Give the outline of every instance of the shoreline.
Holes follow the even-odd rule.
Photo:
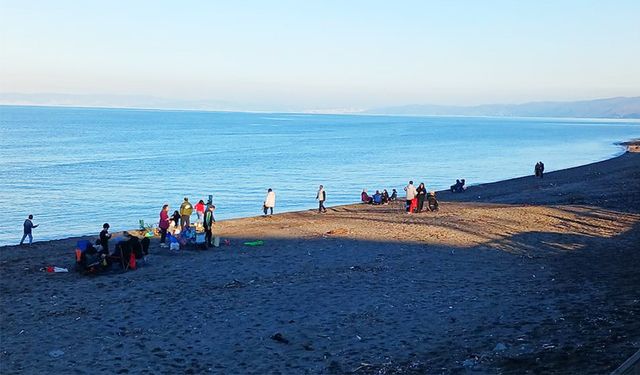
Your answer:
[[[640,272],[640,152],[628,152],[618,157],[579,167],[547,173],[542,180],[531,176],[471,187],[463,194],[440,193],[440,211],[406,215],[400,202],[384,206],[359,204],[331,207],[326,215],[305,211],[219,222],[215,232],[231,244],[208,250],[185,249],[175,254],[159,246],[158,238],[151,239],[150,259],[131,272],[116,268],[104,275],[86,276],[76,273],[46,273],[38,270],[47,264],[73,269],[75,238],[33,244],[33,248],[5,247],[0,250],[0,365],[3,373],[235,373],[403,374],[420,373],[456,374],[471,371],[482,373],[610,373],[640,348]],[[244,246],[244,241],[263,240],[262,246]]]
[[[612,143],[621,148],[620,152],[611,157],[590,163],[553,171],[549,172],[545,172],[545,176],[551,173],[556,173],[570,171],[576,169],[590,166],[605,162],[614,160],[630,152],[640,152],[640,138]],[[46,244],[54,241],[73,240],[84,240],[97,237],[97,234],[83,234],[81,235],[49,239],[36,240],[32,243]],[[532,175],[522,175],[501,180],[467,185],[468,188],[476,188],[491,185],[507,183],[529,177]],[[217,223],[234,222],[263,217],[261,215],[250,216],[220,220]],[[313,212],[314,208],[307,209],[281,212],[274,214],[275,216]],[[360,202],[349,203],[332,206],[327,206],[327,209],[337,209],[360,205]],[[111,233],[114,235],[121,234],[126,231],[134,233],[140,230],[136,229],[128,229]],[[5,248],[19,247],[19,244],[10,244],[6,245],[0,245],[0,252]],[[436,192],[439,198],[444,194],[449,197],[449,190],[438,190]],[[398,201],[402,201],[402,191],[399,196]],[[34,239],[38,237],[34,236]]]

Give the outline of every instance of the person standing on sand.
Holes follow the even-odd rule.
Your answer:
[[[266,216],[269,209],[270,209],[270,214],[273,215],[273,210],[275,206],[275,202],[276,198],[275,192],[270,188],[269,188],[264,202],[263,205],[263,211],[265,216]]]
[[[422,212],[426,195],[426,188],[424,183],[420,183],[416,191],[417,193],[418,204],[417,208],[417,212]]]
[[[167,246],[165,242],[166,238],[167,231],[170,225],[170,222],[168,213],[169,209],[169,205],[168,204],[164,204],[161,211],[159,215],[160,216],[159,221],[159,225],[161,236],[160,241],[160,245],[161,247],[165,247]]]
[[[197,223],[202,223],[203,221],[205,210],[205,205],[203,200],[201,200],[195,205],[195,209],[197,216]]]
[[[109,240],[112,236],[109,232],[110,225],[107,223],[103,223],[103,228],[99,235],[99,240],[102,247],[102,251],[106,253],[107,255],[109,252],[109,246],[108,244]]]
[[[543,178],[544,168],[544,163],[540,161],[539,160],[540,170],[540,178]]]
[[[410,213],[410,209],[412,201],[416,196],[416,189],[413,184],[413,181],[409,181],[409,184],[403,189],[406,193],[406,212]]]
[[[215,219],[214,215],[215,205],[208,205],[205,213],[203,222],[205,230],[205,240],[207,248],[213,245],[212,239],[213,235],[213,223],[215,223]]]
[[[32,221],[33,220],[33,216],[34,215],[30,214],[23,224],[23,234],[22,238],[20,242],[20,246],[22,246],[26,237],[29,237],[29,247],[30,245],[31,247],[33,238],[32,233],[32,229],[37,227],[40,225],[34,225]]]
[[[319,204],[318,211],[320,213],[326,213],[326,209],[324,205],[324,203],[326,200],[326,192],[323,186],[324,185],[320,185],[317,193],[316,200],[318,200]]]
[[[190,227],[190,217],[193,211],[193,207],[189,202],[187,197],[185,197],[183,202],[180,208],[181,226],[182,230],[186,227]]]

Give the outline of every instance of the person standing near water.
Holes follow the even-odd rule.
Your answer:
[[[326,209],[324,205],[324,203],[326,200],[326,192],[324,189],[323,185],[320,185],[317,193],[316,200],[318,200],[319,204],[318,211],[320,213],[326,213]]]
[[[194,205],[197,216],[197,223],[200,223],[200,225],[203,221],[205,210],[206,209],[205,204],[203,200],[200,200],[195,206]]]
[[[413,184],[413,181],[409,181],[409,184],[403,189],[406,193],[406,211],[410,213],[410,209],[412,201],[416,196],[416,189]]]
[[[543,178],[544,168],[544,163],[540,161],[539,160],[540,170],[540,174],[539,172],[540,178]]]
[[[275,206],[275,200],[276,198],[275,193],[270,187],[267,192],[267,193],[263,206],[264,215],[266,216],[269,209],[270,209],[270,214],[273,215],[273,210]]]
[[[22,246],[26,237],[29,237],[29,247],[30,245],[31,247],[33,238],[32,233],[32,229],[37,227],[40,225],[34,225],[32,221],[34,216],[30,214],[23,224],[23,235],[20,244]]]
[[[210,247],[213,245],[212,241],[213,233],[213,223],[215,223],[215,219],[214,215],[215,205],[208,205],[207,210],[204,215],[204,220],[203,222],[205,230],[205,237],[206,247]]]
[[[169,205],[168,204],[164,204],[161,211],[159,215],[160,216],[159,221],[159,226],[161,235],[160,242],[160,247],[164,247],[168,246],[165,243],[167,231],[170,225],[170,222],[168,213],[169,209]]]
[[[181,228],[184,229],[186,225],[186,227],[190,227],[190,217],[193,211],[193,207],[189,202],[187,197],[185,197],[183,202],[180,208],[181,222]]]
[[[109,232],[110,225],[107,223],[103,223],[103,228],[99,235],[100,244],[102,247],[102,251],[107,254],[109,254],[109,246],[108,244],[109,240],[112,236]]]
[[[424,203],[426,196],[426,188],[424,183],[420,183],[416,191],[417,192],[417,196],[418,202],[417,212],[421,212],[423,209]]]

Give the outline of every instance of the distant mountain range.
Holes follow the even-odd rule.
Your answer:
[[[473,106],[416,105],[411,105],[377,108],[367,110],[362,113],[369,114],[410,115],[475,116],[533,117],[562,117],[640,119],[640,97],[617,97],[613,98],[591,100],[563,102],[533,102],[521,104],[493,104]]]

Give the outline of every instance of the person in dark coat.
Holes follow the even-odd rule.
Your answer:
[[[40,225],[34,225],[32,221],[34,216],[30,214],[23,224],[23,235],[20,244],[22,246],[26,237],[29,237],[29,247],[30,245],[31,247],[33,238],[32,233],[32,229],[37,227]]]
[[[214,205],[208,205],[207,210],[204,215],[204,219],[203,222],[205,230],[205,240],[207,248],[213,245],[212,239],[213,235],[213,225],[215,221],[214,213],[215,207]]]
[[[99,235],[99,240],[102,247],[102,252],[107,253],[109,252],[109,247],[108,242],[112,235],[109,232],[110,225],[107,223],[103,223],[103,228]]]
[[[417,212],[422,212],[424,206],[424,202],[426,197],[426,193],[427,193],[424,183],[420,183],[417,189],[416,188],[418,203]]]

